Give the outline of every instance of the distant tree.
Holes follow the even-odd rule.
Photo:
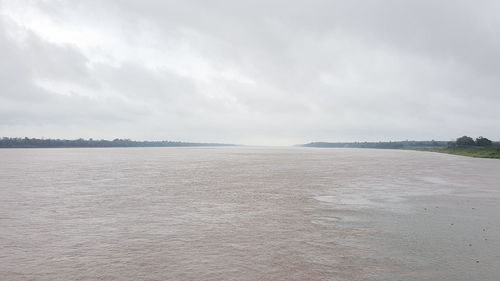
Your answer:
[[[476,142],[475,142],[477,146],[490,146],[492,145],[492,141],[488,139],[481,136],[478,138],[476,138]]]
[[[470,137],[466,136],[461,136],[463,137],[457,138],[456,143],[456,144],[460,146],[475,145],[475,144],[474,140]]]
[[[0,148],[15,147],[22,147],[26,148],[31,147],[168,147],[191,146],[232,146],[234,145],[211,143],[194,143],[174,141],[135,141],[128,139],[115,139],[111,141],[107,140],[95,140],[91,139],[87,140],[81,138],[73,140],[57,139],[51,139],[19,138],[0,137]]]

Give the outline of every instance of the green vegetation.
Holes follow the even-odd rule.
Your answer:
[[[457,146],[462,146],[475,145],[474,139],[470,137],[466,136],[462,136],[464,137],[457,138],[456,143]]]
[[[429,151],[459,155],[472,157],[485,158],[500,158],[500,145],[493,145],[488,147],[474,146],[459,146],[455,147],[437,148],[420,148],[422,149],[417,148],[414,150]]]
[[[499,143],[495,144],[490,140],[481,136],[474,141],[471,137],[463,136],[464,137],[457,138],[456,142],[450,142],[448,146],[443,148],[417,148],[414,150],[418,150],[431,151],[459,155],[472,157],[485,158],[500,158],[500,147]]]
[[[12,138],[4,137],[0,139],[0,148],[50,148],[73,147],[181,147],[204,146],[233,146],[229,144],[207,143],[196,143],[172,141],[135,141],[128,139],[101,140],[85,139],[66,140],[64,139],[48,139],[26,138]]]
[[[487,158],[500,158],[500,143],[495,143],[488,139],[483,137],[479,137],[474,140],[473,138],[467,136],[463,136],[451,142],[443,141],[406,141],[384,142],[314,142],[302,145],[301,146],[309,147],[330,148],[364,148],[387,149],[403,149],[423,151],[428,151],[452,154],[472,157]]]
[[[478,146],[490,146],[492,145],[492,141],[488,139],[481,136],[482,137],[476,138],[475,144]]]

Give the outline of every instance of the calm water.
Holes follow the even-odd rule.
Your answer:
[[[124,148],[74,149],[0,149],[0,280],[404,280],[500,280],[500,161],[412,151],[296,148]]]

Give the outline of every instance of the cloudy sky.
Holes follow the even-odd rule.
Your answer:
[[[314,141],[359,141],[426,139],[448,140],[466,134],[500,140],[500,1],[318,1],[314,0],[302,1],[233,1],[156,1],[144,0],[46,1],[0,0],[0,136],[72,138],[129,138],[139,140],[173,140],[260,144],[293,144]]]

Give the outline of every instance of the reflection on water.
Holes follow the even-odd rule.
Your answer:
[[[235,148],[22,149],[0,150],[0,274],[7,280],[313,280],[492,280],[499,275],[498,189],[500,161],[410,151],[295,148]]]

